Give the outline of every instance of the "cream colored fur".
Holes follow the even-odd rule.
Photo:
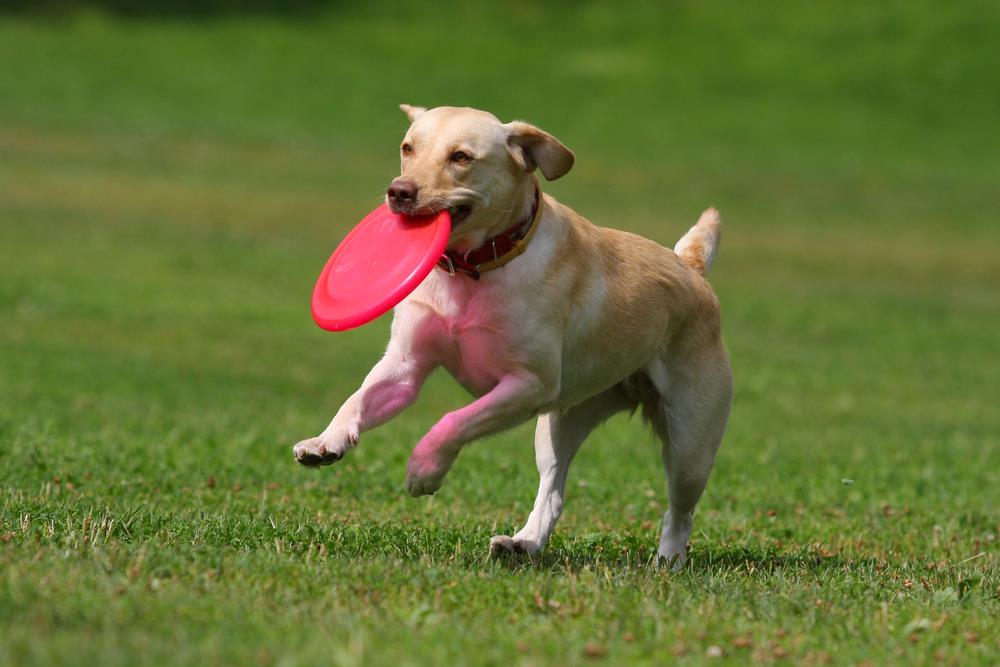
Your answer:
[[[535,505],[524,527],[513,536],[495,536],[491,551],[536,554],[546,543],[561,512],[567,472],[574,454],[592,429],[616,413],[640,407],[662,441],[662,457],[668,479],[669,508],[665,515],[658,555],[679,567],[684,561],[694,508],[705,486],[727,421],[732,392],[731,369],[721,340],[719,304],[703,274],[710,266],[718,246],[721,219],[711,208],[677,244],[676,253],[640,236],[595,225],[545,194],[539,229],[523,255],[477,280],[436,270],[396,308],[387,351],[321,435],[294,445],[295,459],[308,466],[334,463],[358,443],[361,433],[389,420],[414,401],[425,378],[438,366],[447,369],[476,399],[441,418],[417,444],[407,465],[406,487],[412,495],[435,493],[465,444],[537,416],[535,446],[540,482]],[[401,178],[419,187],[416,198],[404,211],[420,213],[469,206],[472,212],[453,231],[448,247],[459,251],[473,249],[530,213],[536,186],[535,168],[552,180],[570,170],[574,155],[552,136],[524,122],[502,123],[488,112],[447,106],[429,110],[402,105],[412,123],[404,139]]]

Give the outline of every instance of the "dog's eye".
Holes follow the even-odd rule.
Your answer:
[[[461,163],[469,162],[473,158],[466,153],[462,151],[457,151],[451,154],[450,159],[452,162]]]
[[[401,151],[403,155],[408,155],[412,154],[413,150],[412,145],[408,143],[403,143],[401,146]]]

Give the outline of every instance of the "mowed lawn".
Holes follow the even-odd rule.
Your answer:
[[[1000,664],[1000,227],[1000,89],[995,61],[1000,18],[995,3],[919,1],[873,6],[707,3],[536,6],[532,4],[344,7],[305,16],[113,16],[96,12],[0,16],[0,664],[476,665],[601,663]],[[326,257],[350,226],[375,205],[397,168],[396,148],[405,126],[397,103],[473,105],[540,124],[578,152],[575,171],[545,188],[599,224],[634,230],[671,246],[708,204],[720,207],[727,226],[713,275],[738,385],[728,432],[696,519],[688,568],[674,575],[653,562],[666,495],[657,446],[636,418],[617,417],[591,437],[571,471],[566,512],[548,549],[538,561],[491,562],[488,537],[518,529],[528,514],[536,485],[530,424],[469,446],[436,497],[413,499],[402,489],[408,451],[440,415],[469,399],[444,373],[433,377],[415,408],[378,430],[338,465],[313,472],[293,463],[290,446],[318,432],[384,349],[389,319],[341,335],[318,330],[308,313],[311,287]]]

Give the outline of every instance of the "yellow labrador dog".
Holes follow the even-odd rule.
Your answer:
[[[389,420],[414,402],[425,379],[438,366],[444,367],[477,399],[442,417],[414,447],[407,468],[406,488],[415,496],[435,493],[465,444],[537,416],[535,446],[540,482],[535,504],[524,527],[513,536],[493,536],[490,551],[535,554],[545,545],[562,510],[564,489],[571,460],[591,430],[616,413],[640,408],[662,442],[662,457],[668,479],[669,508],[664,517],[658,555],[678,566],[684,563],[694,508],[706,485],[727,421],[732,395],[732,372],[720,335],[720,304],[704,277],[718,249],[721,223],[717,211],[708,209],[672,251],[638,235],[595,226],[570,208],[540,192],[536,169],[549,181],[565,175],[574,164],[574,154],[551,135],[525,122],[502,123],[490,113],[468,108],[441,107],[430,109],[401,105],[412,123],[401,144],[401,175],[389,185],[386,201],[394,212],[426,214],[449,209],[454,228],[440,265],[395,310],[387,351],[321,434],[294,445],[294,456],[304,466],[334,464],[359,442],[360,434]]]

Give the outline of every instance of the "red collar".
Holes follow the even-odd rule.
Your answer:
[[[436,266],[451,274],[463,273],[478,281],[482,273],[504,265],[522,253],[536,230],[541,217],[542,201],[540,191],[536,186],[534,202],[530,214],[502,233],[488,240],[481,246],[465,253],[458,253],[454,251],[445,251]]]

